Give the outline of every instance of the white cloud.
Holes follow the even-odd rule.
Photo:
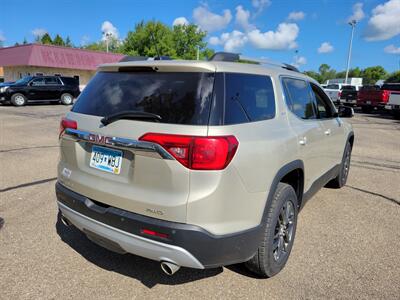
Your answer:
[[[4,35],[3,31],[0,30],[0,43],[4,43],[2,42],[6,41],[5,35]]]
[[[248,40],[248,38],[246,34],[240,31],[235,30],[229,33],[222,33],[220,37],[218,37],[214,36],[209,39],[210,44],[215,46],[219,45],[223,46],[224,50],[224,51],[231,52],[236,52],[246,44]]]
[[[320,54],[333,52],[334,48],[329,42],[323,42],[319,48],[317,50],[319,54],[320,52]]]
[[[189,23],[189,21],[184,17],[179,17],[174,20],[172,25],[174,26],[183,25],[188,25]]]
[[[89,44],[90,40],[90,37],[87,35],[83,35],[81,39],[81,46],[87,46],[85,45]]]
[[[256,29],[249,32],[248,35],[249,40],[252,44],[254,46],[261,49],[278,50],[292,49],[297,47],[297,43],[296,40],[298,36],[299,32],[299,28],[296,24],[292,23],[280,23],[276,31],[260,32],[260,30]]]
[[[119,38],[119,33],[116,27],[109,21],[104,21],[102,24],[101,28],[103,35],[102,40],[106,40],[106,34],[111,34],[111,37],[117,39]]]
[[[400,34],[400,0],[390,0],[385,3],[377,6],[372,10],[372,17],[368,20],[368,25],[364,34],[367,41],[375,41],[386,40]]]
[[[365,16],[365,14],[363,10],[363,3],[359,2],[354,4],[352,10],[353,10],[353,14],[350,17],[349,16],[347,21],[350,22],[354,20],[358,22],[362,20]]]
[[[290,21],[299,21],[304,19],[305,17],[305,13],[302,11],[294,11],[290,13],[287,18]]]
[[[236,17],[235,15],[236,20],[236,24],[237,24],[245,30],[248,31],[246,30],[254,29],[255,27],[255,26],[249,23],[250,13],[250,11],[246,10],[240,5],[236,7]]]
[[[390,54],[400,54],[400,47],[397,47],[392,44],[384,48],[384,52]]]
[[[209,9],[203,5],[198,7],[193,10],[193,18],[196,24],[203,30],[210,32],[217,31],[225,28],[230,22],[232,18],[231,10],[227,9],[224,10],[222,15],[216,14],[208,10]]]
[[[32,29],[32,34],[33,34],[35,38],[40,38],[48,32],[46,29],[41,28],[37,28],[33,30]]]
[[[298,68],[303,65],[307,64],[307,61],[305,57],[303,56],[295,56],[294,58],[294,62],[291,64],[294,66],[297,68]]]
[[[262,13],[263,10],[271,4],[271,0],[252,0],[252,6],[256,9],[255,16],[256,16]]]

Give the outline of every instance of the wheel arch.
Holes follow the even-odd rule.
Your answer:
[[[279,183],[281,182],[286,183],[292,186],[297,194],[298,200],[298,205],[300,209],[302,203],[304,190],[304,164],[302,160],[295,160],[285,165],[279,169],[274,178],[270,187],[266,202],[262,219],[262,223],[265,223],[266,219],[266,213],[270,206],[276,190]]]

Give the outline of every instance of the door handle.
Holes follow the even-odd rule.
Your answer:
[[[299,140],[299,144],[305,146],[307,143],[307,139],[305,136]]]
[[[331,129],[328,129],[324,131],[325,136],[326,135],[330,135],[331,133]]]

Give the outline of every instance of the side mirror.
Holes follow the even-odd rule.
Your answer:
[[[354,111],[352,107],[344,106],[339,106],[338,109],[338,116],[342,118],[352,118],[354,115]]]

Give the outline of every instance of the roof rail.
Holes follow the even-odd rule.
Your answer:
[[[136,61],[143,61],[148,59],[148,57],[144,56],[132,56],[126,55],[128,56],[124,56],[119,62],[123,62]]]
[[[297,72],[301,72],[294,66],[289,64],[277,62],[270,60],[253,58],[240,55],[240,54],[225,52],[217,52],[213,54],[213,56],[208,60],[211,61],[215,61],[236,62],[240,62],[240,61],[252,63],[262,65],[272,65],[278,67],[279,67],[292,71]]]

